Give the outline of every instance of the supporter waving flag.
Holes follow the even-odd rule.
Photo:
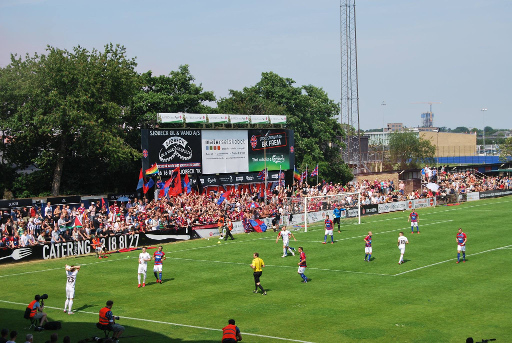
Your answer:
[[[264,169],[258,173],[258,178],[262,180],[265,180],[267,176],[267,168]]]
[[[294,179],[297,179],[295,180],[300,181],[301,179],[301,175],[298,170],[297,170],[295,166],[294,167],[294,176],[293,174]]]
[[[318,176],[318,164],[317,164],[313,171],[312,171],[310,176],[312,177],[317,176]]]

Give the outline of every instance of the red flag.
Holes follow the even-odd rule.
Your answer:
[[[173,178],[171,177],[166,182],[165,181],[164,188],[160,190],[159,194],[159,198],[163,198],[168,191],[173,180]]]
[[[180,168],[178,167],[173,170],[173,175],[176,174],[176,175],[173,179],[173,185],[169,190],[168,195],[171,196],[177,196],[177,195],[182,193],[181,178],[180,172]]]
[[[74,225],[75,227],[80,228],[82,227],[82,223],[80,219],[78,218],[80,217],[75,217]]]

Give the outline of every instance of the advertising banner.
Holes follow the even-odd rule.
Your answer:
[[[53,197],[47,198],[47,202],[49,202],[53,205],[60,204],[79,204],[81,201],[81,197],[79,196],[64,196],[62,197]]]
[[[265,123],[269,123],[269,120],[268,115],[250,115],[251,123],[254,124]]]
[[[248,172],[248,149],[247,130],[202,130],[202,164],[203,174],[209,174],[243,172]]]
[[[274,115],[269,115],[270,123],[273,124],[286,124],[287,118],[286,116]]]
[[[160,122],[165,123],[183,123],[184,119],[184,115],[181,113],[158,113],[157,116],[157,118]]]
[[[183,113],[186,122],[189,123],[205,123],[207,122],[207,118],[206,114],[199,114],[185,113],[184,115]]]
[[[236,124],[234,123],[243,124],[248,124],[249,122],[249,116],[247,115],[229,115],[230,120],[231,124]]]
[[[378,206],[377,204],[374,204],[370,205],[365,205],[361,206],[361,216],[376,214],[378,214]]]
[[[141,132],[141,140],[143,169],[149,168],[152,164],[156,163],[159,169],[159,175],[163,177],[170,176],[171,171],[175,168],[179,166],[182,174],[193,174],[195,170],[201,171],[201,130],[197,129],[143,129]]]
[[[208,114],[208,122],[211,123],[215,123],[224,124],[229,123],[229,115],[227,114]]]
[[[399,201],[401,202],[386,203],[382,204],[378,204],[378,213],[384,213],[398,211],[402,211],[406,209],[407,207],[407,201]]]
[[[24,207],[31,207],[33,203],[32,199],[14,199],[10,200],[0,200],[0,209],[6,209]]]
[[[419,199],[413,200],[413,207],[416,209],[421,208],[432,207],[436,205],[436,203],[435,198],[425,198],[423,199]]]
[[[0,249],[0,264],[4,263],[23,262],[34,260],[44,260],[60,258],[70,256],[79,256],[94,253],[94,250],[91,244],[91,240],[82,240],[84,241],[69,242],[40,245],[30,247],[14,249]],[[154,245],[182,240],[188,240],[198,236],[193,232],[188,232],[185,227],[178,230],[153,231],[131,235],[123,235],[111,236],[99,238],[109,252],[113,252],[125,249],[135,248],[145,245]]]
[[[293,168],[293,138],[290,130],[272,130],[263,129],[259,130],[248,130],[249,138],[249,171],[262,171],[265,167],[269,170],[287,170]]]
[[[471,192],[467,193],[467,201],[475,201],[479,200],[479,192]]]
[[[500,197],[510,195],[512,195],[512,190],[491,190],[489,191],[479,192],[479,199],[482,199]]]

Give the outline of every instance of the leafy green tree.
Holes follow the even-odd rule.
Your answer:
[[[500,152],[499,159],[502,161],[508,161],[512,159],[512,137],[506,138],[504,143],[500,144],[499,148]]]
[[[453,133],[465,133],[470,132],[469,128],[465,127],[457,127],[454,129],[450,131]]]
[[[80,188],[80,179],[84,181],[95,181],[87,172],[106,171],[106,175],[122,168],[139,157],[137,150],[125,144],[125,120],[130,111],[128,107],[131,98],[139,87],[135,60],[127,58],[125,47],[109,44],[101,51],[94,50],[90,51],[77,45],[71,52],[48,46],[45,54],[21,57],[15,55],[11,56],[11,63],[1,70],[0,77],[0,119],[2,127],[5,128],[13,143],[6,146],[6,160],[21,168],[34,164],[40,169],[39,174],[45,177],[51,184],[51,195],[61,194],[61,185],[65,184],[64,193]],[[65,170],[73,171],[67,174]]]
[[[392,162],[398,164],[401,169],[412,168],[416,168],[425,163],[432,164],[434,159],[435,148],[429,140],[418,137],[417,133],[411,132],[393,132],[390,136],[389,146],[390,154]]]
[[[334,181],[347,182],[353,177],[347,165],[343,163],[340,153],[340,139],[344,131],[335,119],[339,113],[339,105],[328,98],[327,94],[320,88],[310,85],[295,87],[295,81],[289,78],[284,78],[272,72],[262,73],[262,79],[254,86],[245,88],[241,91],[230,90],[229,96],[218,101],[218,112],[223,113],[232,113],[280,115],[287,115],[287,128],[294,130],[295,140],[295,150],[296,164],[299,169],[304,170],[307,164],[310,171],[318,164],[319,166],[320,178]]]
[[[201,84],[196,85],[194,76],[190,73],[188,65],[181,65],[176,72],[172,70],[169,75],[153,76],[151,71],[144,73],[140,76],[141,87],[132,100],[132,106],[131,114],[129,119],[131,127],[139,128],[146,127],[155,127],[158,113],[175,113],[179,112],[190,113],[212,113],[213,108],[204,104],[207,102],[214,102],[216,99],[212,91],[204,91]],[[137,130],[139,139],[137,144],[140,144],[140,130]]]

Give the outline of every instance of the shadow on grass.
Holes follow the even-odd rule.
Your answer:
[[[104,332],[96,328],[96,318],[89,316],[90,321],[86,322],[67,322],[64,320],[60,321],[63,327],[59,330],[44,330],[40,332],[29,330],[30,322],[22,317],[25,311],[9,309],[0,306],[0,329],[7,328],[10,333],[13,329],[18,332],[17,341],[23,342],[28,332],[34,336],[34,342],[45,342],[50,340],[50,336],[54,333],[58,334],[58,342],[61,342],[65,336],[70,336],[72,342],[86,341],[89,342],[95,342],[94,337],[104,338]],[[126,343],[153,342],[189,342],[206,343],[219,342],[222,335],[221,331],[215,334],[220,338],[215,340],[187,339],[172,338],[172,334],[167,336],[159,333],[142,329],[137,327],[133,327],[123,322],[122,318],[118,323],[124,326],[125,330],[119,341]],[[94,305],[84,305],[81,309],[91,307]],[[52,309],[49,314],[49,320],[54,321],[51,315]]]

